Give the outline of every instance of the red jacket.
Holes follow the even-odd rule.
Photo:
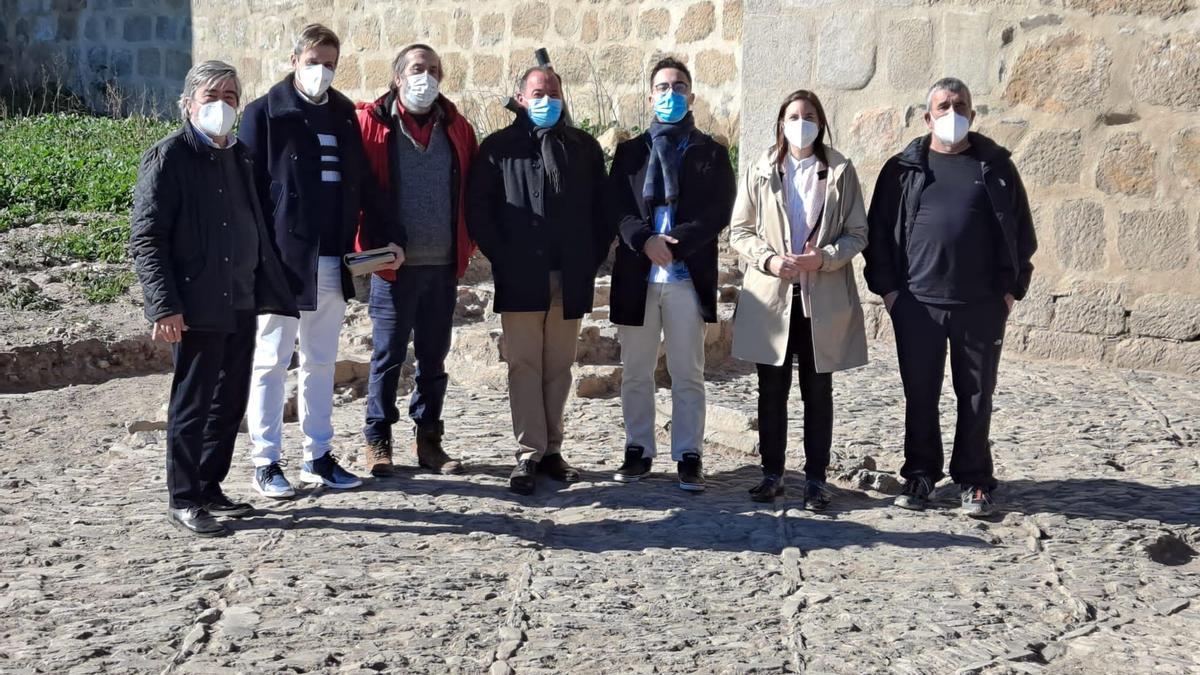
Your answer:
[[[454,169],[455,193],[453,209],[456,230],[456,273],[460,279],[465,273],[468,263],[476,248],[476,243],[470,238],[466,225],[466,180],[472,163],[478,151],[478,144],[474,129],[467,120],[447,98],[439,96],[437,103],[443,112],[442,120],[456,159]],[[392,111],[396,93],[390,92],[371,103],[360,102],[355,105],[367,160],[373,174],[382,188],[390,195],[393,191],[391,180],[392,153],[389,147],[390,135],[398,130]],[[360,219],[355,245],[359,251],[383,245],[396,239],[376,230],[374,223]],[[395,272],[388,270],[377,273],[390,282],[395,279]]]

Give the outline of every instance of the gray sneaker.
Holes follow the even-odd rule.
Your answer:
[[[919,476],[906,481],[902,493],[895,498],[894,505],[907,510],[923,510],[928,506],[934,487],[933,482],[924,476]]]
[[[256,468],[252,482],[252,487],[262,496],[275,499],[285,499],[293,497],[295,493],[294,488],[286,478],[279,463],[274,463]]]
[[[961,502],[960,510],[965,515],[975,518],[985,518],[995,513],[995,505],[990,495],[990,491],[985,488],[977,486],[963,486],[960,496]]]

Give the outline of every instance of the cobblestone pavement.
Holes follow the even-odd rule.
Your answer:
[[[891,347],[877,344],[869,367],[836,376],[835,474],[841,477],[835,508],[826,515],[804,513],[794,495],[773,506],[752,504],[745,493],[757,476],[753,457],[713,446],[706,455],[709,489],[703,496],[682,493],[662,460],[651,480],[630,486],[611,481],[622,439],[618,399],[573,399],[568,411],[568,458],[585,469],[584,481],[566,488],[547,482],[530,498],[505,490],[513,446],[504,392],[452,385],[447,413],[448,448],[468,461],[467,475],[445,478],[416,472],[407,454],[401,474],[350,492],[307,491],[285,503],[254,498],[260,514],[234,523],[234,537],[204,541],[179,536],[166,524],[161,432],[126,433],[125,422],[159,418],[168,380],[162,374],[0,398],[0,672],[426,672],[503,673],[800,672],[1000,673],[1193,672],[1200,670],[1200,409],[1200,379],[1005,361],[993,430],[1004,514],[982,523],[956,515],[954,489],[943,489],[940,508],[917,514],[891,509],[888,492],[901,462],[902,400]],[[744,374],[708,384],[713,411],[754,414],[754,382]],[[359,399],[336,408],[337,454],[355,456],[363,405]],[[244,438],[226,490],[238,498],[251,496]],[[290,424],[290,477],[299,474],[298,429]],[[798,448],[799,398],[790,447]]]

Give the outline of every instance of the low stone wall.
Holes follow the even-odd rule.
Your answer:
[[[1031,198],[1039,240],[1034,287],[1013,314],[1009,349],[1033,356],[1200,374],[1200,155],[1200,15],[1193,0],[887,0],[748,0],[744,25],[741,146],[744,165],[773,142],[773,124],[780,100],[795,88],[812,88],[821,96],[831,120],[834,143],[856,162],[868,196],[883,162],[924,130],[926,88],[939,76],[957,76],[971,85],[979,115],[976,128],[1012,150]],[[875,324],[887,324],[881,308],[873,303],[867,309]]]

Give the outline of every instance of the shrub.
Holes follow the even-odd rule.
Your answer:
[[[133,282],[134,276],[130,271],[75,271],[67,273],[66,278],[75,292],[92,304],[102,304],[111,302],[124,294]]]
[[[118,213],[127,212],[132,202],[132,191],[142,153],[155,142],[168,134],[178,124],[139,117],[116,119],[67,114],[0,119],[0,231],[24,224],[43,213],[58,211],[76,211]]]
[[[38,248],[43,257],[53,261],[64,262],[94,262],[117,263],[127,260],[127,249],[130,233],[130,225],[126,216],[116,219],[92,220],[81,230],[47,236],[41,239]]]

